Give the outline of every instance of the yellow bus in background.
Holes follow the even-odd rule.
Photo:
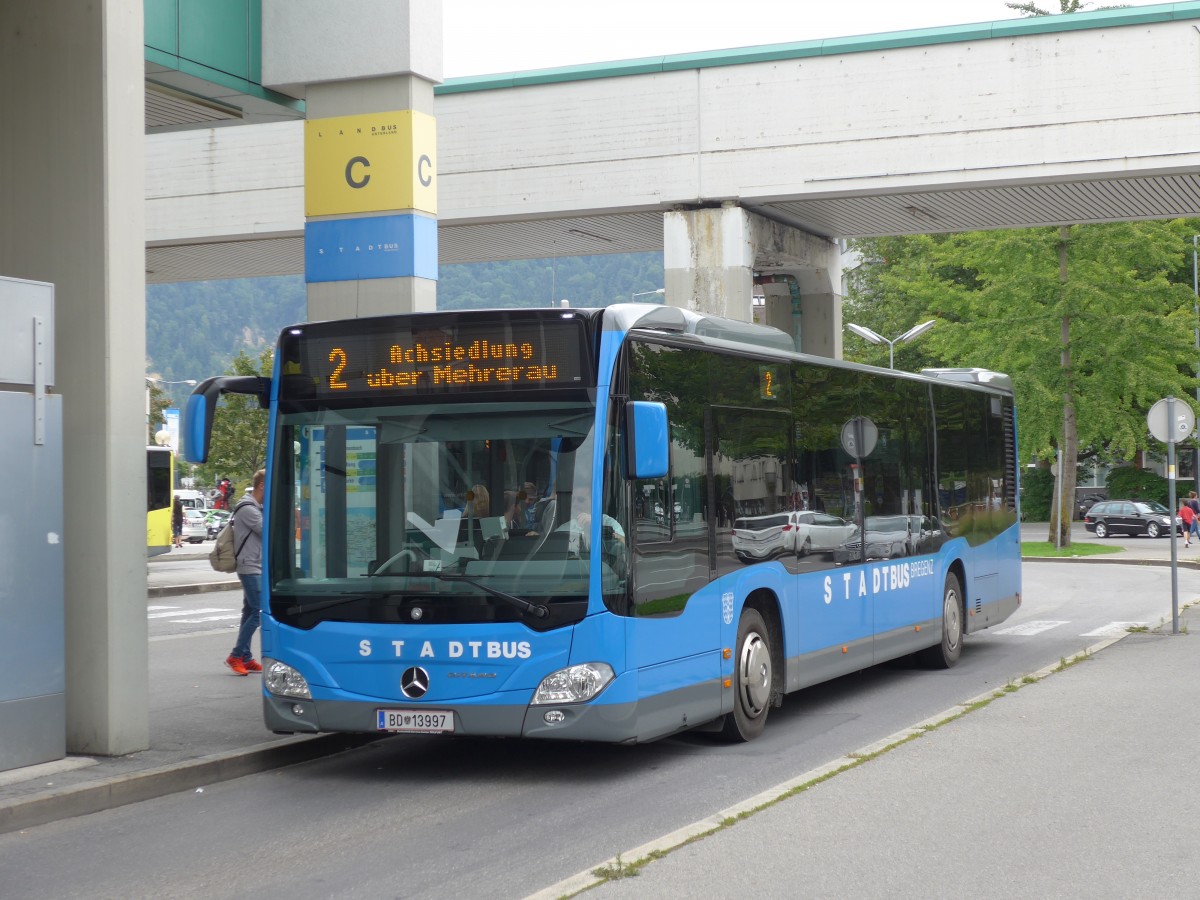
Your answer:
[[[146,522],[147,540],[147,557],[169,552],[172,546],[173,452],[169,447],[147,446],[147,518]]]

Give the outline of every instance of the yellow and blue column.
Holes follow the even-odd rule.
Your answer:
[[[436,122],[432,115],[411,109],[311,119],[305,123],[305,277],[309,284],[401,278],[416,278],[437,282]]]
[[[437,257],[437,178],[436,121],[432,114],[414,109],[393,110],[309,118],[305,124],[305,267],[311,318],[337,318],[434,309],[436,305]]]

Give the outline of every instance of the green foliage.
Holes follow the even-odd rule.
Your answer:
[[[851,277],[844,317],[891,337],[925,318],[938,318],[938,327],[917,341],[897,348],[897,367],[914,368],[925,364],[979,366],[1009,373],[1014,379],[1020,423],[1020,459],[1051,458],[1063,438],[1064,398],[1070,398],[1078,428],[1078,446],[1124,460],[1149,447],[1144,414],[1155,401],[1169,394],[1185,398],[1195,393],[1192,300],[1189,272],[1191,237],[1200,222],[1179,220],[1074,226],[1068,230],[1066,283],[1059,283],[1058,228],[871,239],[858,242],[864,262]],[[846,357],[886,364],[886,351],[848,335]],[[1063,367],[1063,328],[1069,333],[1070,365]]]
[[[161,427],[165,419],[165,409],[171,406],[171,398],[163,388],[157,383],[147,381],[147,387],[149,394],[148,435],[148,443],[153,444],[155,435]]]
[[[259,408],[257,399],[246,395],[229,394],[222,398],[215,411],[208,462],[196,467],[194,475],[198,489],[207,490],[227,476],[235,486],[234,499],[240,498],[243,488],[249,485],[254,472],[265,466],[268,419],[268,411]],[[254,359],[242,351],[236,356],[226,374],[239,375],[271,375],[273,349],[267,348],[260,351]]]
[[[605,307],[612,304],[631,301],[633,293],[657,290],[663,286],[663,265],[661,252],[631,254],[616,254],[550,259],[536,259],[443,266],[439,271],[438,308],[444,310],[498,308],[521,308],[557,306],[561,299],[569,299],[571,307]],[[653,298],[637,298],[643,302]]]
[[[1034,468],[1026,468],[1022,470],[1021,481],[1022,488],[1021,507],[1022,518],[1027,521],[1040,522],[1049,521],[1053,503],[1055,478],[1048,469]]]
[[[1036,5],[1032,2],[1006,2],[1005,6],[1028,17],[1047,16],[1057,14],[1068,14],[1083,11],[1093,4],[1077,0],[1059,0],[1060,8],[1057,12],[1052,12]],[[1103,10],[1113,7],[1098,7]]]
[[[1138,499],[1153,500],[1167,506],[1169,496],[1169,487],[1168,480],[1151,471],[1129,467],[1120,467],[1109,472],[1106,481],[1106,492],[1111,499]]]
[[[192,379],[200,380],[228,370],[234,357],[241,352],[256,356],[266,348],[273,346],[282,327],[307,319],[307,297],[302,276],[147,285],[146,345],[148,370],[169,381]],[[181,406],[191,389],[184,386],[171,390],[172,405]]]

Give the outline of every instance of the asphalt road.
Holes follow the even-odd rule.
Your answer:
[[[1039,563],[1025,566],[1025,601],[1020,611],[995,632],[969,638],[960,665],[944,673],[881,666],[788,697],[757,742],[730,746],[694,733],[635,747],[399,736],[339,756],[0,837],[0,873],[7,898],[124,897],[243,897],[247,892],[288,897],[521,897],[866,745],[958,703],[1070,655],[1130,623],[1156,625],[1171,614],[1168,569]],[[150,620],[153,629],[196,627],[196,635],[170,638],[174,652],[212,654],[211,623],[182,621],[209,615],[195,609],[226,605],[205,595],[179,599],[180,605],[197,604],[192,612]],[[1200,572],[1181,572],[1181,596],[1184,601],[1200,596]]]

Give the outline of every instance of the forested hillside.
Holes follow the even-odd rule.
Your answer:
[[[168,381],[197,380],[224,372],[240,350],[255,356],[263,346],[273,343],[282,327],[306,319],[306,288],[301,276],[155,285],[147,286],[147,372]],[[575,307],[605,306],[629,300],[634,292],[653,291],[664,285],[661,252],[442,266],[438,288],[439,309],[502,308],[550,306],[565,298]],[[186,389],[174,392],[177,403],[186,393]]]

